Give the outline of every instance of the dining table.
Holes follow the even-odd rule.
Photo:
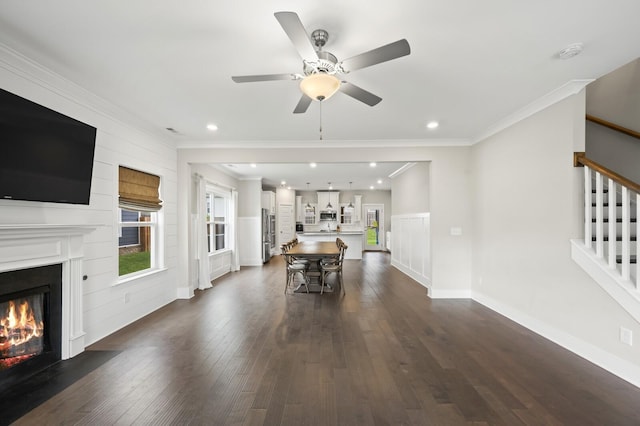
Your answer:
[[[298,243],[289,249],[286,253],[286,255],[298,258],[305,258],[311,260],[319,260],[325,258],[335,257],[339,255],[339,248],[335,241],[304,241]]]
[[[310,267],[307,273],[310,279],[315,278],[310,283],[309,292],[320,292],[320,273],[319,262],[324,259],[338,257],[340,253],[339,247],[335,241],[304,241],[299,242],[288,250],[284,255],[293,257],[297,259],[306,259],[310,261]],[[305,291],[298,286],[293,292]],[[324,291],[331,291],[330,287]]]

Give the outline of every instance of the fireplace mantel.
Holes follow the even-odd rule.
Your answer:
[[[82,287],[83,277],[82,263],[83,257],[83,236],[96,229],[99,225],[45,224],[2,224],[0,228],[0,272],[29,268],[58,263],[62,264],[62,359],[68,359],[84,351],[83,311],[82,307],[83,295]]]
[[[81,235],[91,232],[96,229],[99,225],[84,225],[62,224],[0,224],[0,239],[22,238],[37,237],[58,236]]]

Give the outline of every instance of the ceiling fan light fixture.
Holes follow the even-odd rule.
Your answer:
[[[341,81],[336,76],[326,73],[321,72],[317,73],[314,73],[307,76],[300,82],[300,88],[303,93],[310,98],[315,100],[322,101],[329,99],[332,95],[336,93],[340,87]]]

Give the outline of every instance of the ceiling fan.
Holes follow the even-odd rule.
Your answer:
[[[279,80],[301,80],[300,87],[303,93],[293,113],[305,113],[313,99],[320,101],[326,100],[337,91],[341,92],[370,106],[377,104],[383,99],[339,77],[356,70],[401,57],[410,54],[410,47],[406,39],[400,40],[340,61],[332,54],[322,49],[328,38],[327,31],[320,29],[313,31],[310,38],[296,13],[287,11],[274,14],[280,24],[303,60],[303,68],[302,73],[233,76],[232,80],[238,83],[255,82]]]

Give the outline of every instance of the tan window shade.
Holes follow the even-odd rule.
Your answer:
[[[159,199],[159,191],[160,177],[158,176],[120,166],[119,169],[119,204],[120,208],[143,211],[157,211],[161,209],[162,200]]]

